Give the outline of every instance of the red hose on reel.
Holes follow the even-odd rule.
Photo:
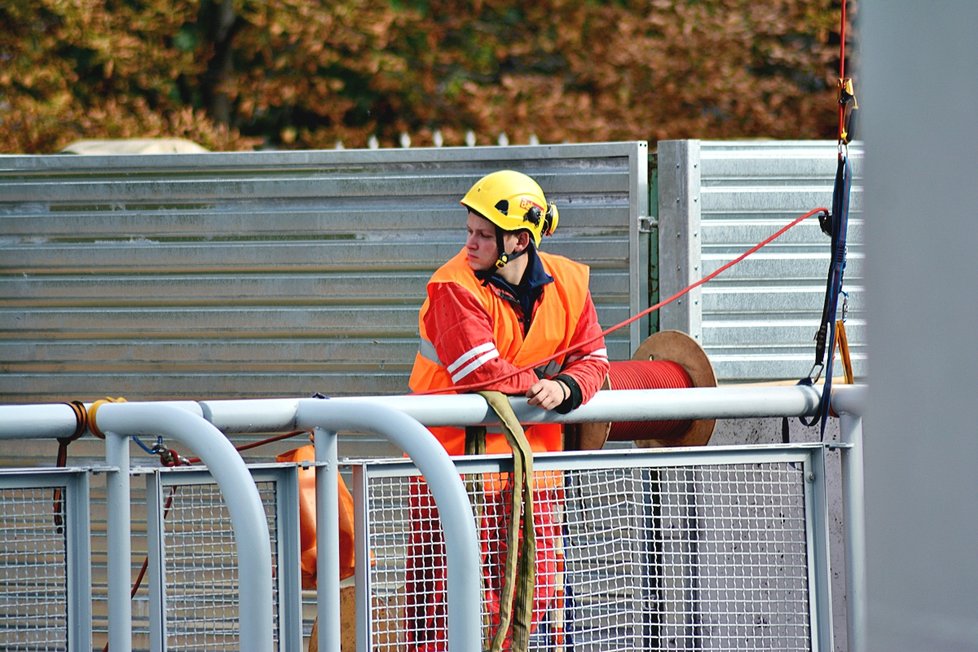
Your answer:
[[[676,389],[706,387],[715,387],[717,383],[713,368],[705,352],[693,338],[679,331],[663,331],[652,335],[639,346],[631,360],[610,362],[609,374],[603,389],[623,390],[630,389]],[[640,447],[701,446],[707,444],[715,428],[715,420],[700,420],[607,422],[572,424],[565,428],[565,449],[570,450],[593,450],[602,448],[606,441],[633,441]]]
[[[691,378],[687,372],[679,363],[667,360],[631,360],[627,361],[614,361],[610,363],[609,377],[612,388],[617,390],[634,389],[669,389],[688,388],[693,386]],[[635,421],[613,422],[608,439],[615,441],[632,441],[646,439],[674,439],[691,429],[692,420],[681,421],[655,421],[641,422]]]

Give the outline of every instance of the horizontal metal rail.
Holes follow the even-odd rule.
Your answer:
[[[186,436],[176,424],[192,425],[175,415],[188,412],[200,419],[187,418],[225,432],[268,432],[310,427],[316,429],[317,461],[326,471],[316,485],[323,492],[322,523],[333,523],[336,506],[336,430],[377,431],[401,447],[431,480],[444,485],[434,496],[448,537],[457,538],[449,550],[449,604],[459,615],[449,619],[450,650],[475,649],[469,640],[479,628],[468,620],[478,611],[478,582],[470,579],[479,572],[475,528],[458,527],[459,523],[473,524],[470,507],[459,478],[440,445],[420,424],[458,426],[499,422],[482,396],[469,395],[359,397],[336,399],[274,399],[164,402],[103,405],[95,417],[100,430],[131,434],[164,434],[179,439]],[[587,404],[565,416],[529,406],[525,398],[515,396],[510,401],[519,420],[525,423],[572,423],[614,421],[811,416],[816,413],[821,395],[819,387],[797,385],[785,387],[733,386],[709,388],[601,391]],[[850,646],[861,641],[861,611],[862,506],[854,503],[862,500],[861,457],[851,457],[850,449],[861,444],[861,413],[866,388],[849,386],[834,389],[833,399],[844,422],[842,426],[846,481],[844,501],[857,535],[849,540],[849,562],[857,567],[850,577]],[[75,412],[67,404],[0,406],[0,439],[69,437],[78,427]],[[339,621],[338,581],[324,593],[321,611],[326,623]],[[328,540],[330,529],[319,528],[319,549],[325,552],[319,571],[326,585],[335,573],[328,564],[328,551],[337,544]],[[162,410],[152,418],[171,423],[164,431],[141,420],[131,423],[122,416],[142,414],[142,410]],[[339,652],[338,636],[322,633],[323,652]],[[114,444],[111,463],[121,466],[129,460]],[[192,437],[183,442],[194,448],[200,444]],[[320,630],[339,631],[331,626]],[[242,641],[246,640],[242,621]]]
[[[525,423],[571,423],[636,420],[671,420],[717,418],[792,417],[814,415],[820,398],[820,387],[796,385],[786,387],[730,386],[702,388],[640,390],[607,390],[599,392],[589,403],[565,415],[528,406],[526,398],[512,397],[511,402],[518,418]],[[307,399],[256,399],[252,400],[185,401],[153,403],[174,406],[197,414],[222,431],[239,433],[276,431],[296,428],[299,402]],[[426,426],[443,425],[489,424],[498,422],[484,399],[476,394],[458,395],[351,397],[342,400],[380,403],[411,416]],[[73,410],[66,404],[0,406],[0,439],[20,439],[65,437],[74,433],[76,422]],[[840,398],[860,386],[837,387]]]

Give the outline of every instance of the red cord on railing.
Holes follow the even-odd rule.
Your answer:
[[[839,82],[840,90],[844,90],[846,81],[845,70],[846,22],[847,24],[846,9],[846,0],[842,0],[840,30],[840,53]],[[846,135],[845,114],[845,104],[840,101],[838,111],[838,133],[840,142],[844,140]]]

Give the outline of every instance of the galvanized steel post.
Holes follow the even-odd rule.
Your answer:
[[[666,140],[657,142],[659,179],[658,234],[659,242],[660,298],[666,299],[704,277],[702,268],[701,221],[701,205],[699,201],[701,189],[700,140]],[[694,289],[688,295],[661,309],[659,317],[661,330],[676,329],[687,333],[698,341],[702,341],[702,322],[701,289]]]
[[[846,538],[847,628],[849,652],[863,652],[866,648],[866,554],[865,531],[865,502],[862,416],[866,403],[867,387],[840,387],[833,390],[832,405],[840,419],[840,437],[844,446],[841,453],[843,510],[847,533]]]
[[[106,479],[107,503],[107,557],[108,645],[110,650],[132,650],[132,637],[131,598],[129,588],[131,573],[131,538],[129,437],[116,432],[114,428],[105,424],[105,448],[106,462],[110,467]]]
[[[337,432],[319,427],[314,427],[315,460],[325,462],[324,466],[316,466],[316,496],[323,498],[316,503],[317,523],[317,606],[319,649],[325,652],[340,652],[342,619],[340,611],[339,534]]]

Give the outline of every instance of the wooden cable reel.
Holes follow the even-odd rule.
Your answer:
[[[613,361],[602,389],[668,389],[692,387],[715,387],[717,383],[713,368],[704,350],[692,337],[679,331],[662,331],[647,338],[638,348],[631,360],[621,362]],[[715,419],[681,421],[607,422],[572,424],[565,427],[565,449],[570,450],[593,450],[602,448],[606,441],[633,441],[641,448],[693,446],[707,445],[715,427]]]

